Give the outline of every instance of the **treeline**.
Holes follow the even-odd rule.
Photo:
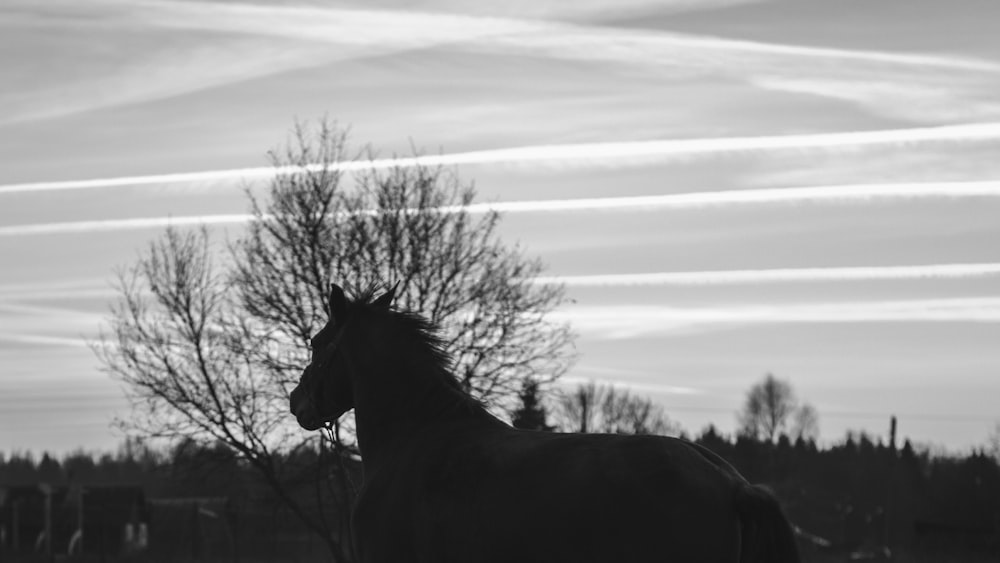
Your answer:
[[[304,447],[274,456],[274,475],[281,480],[281,488],[274,488],[249,462],[223,443],[205,445],[188,439],[168,448],[153,448],[131,439],[115,453],[75,452],[61,457],[20,452],[0,454],[0,530],[0,554],[41,557],[51,548],[51,553],[117,560],[142,552],[145,561],[269,561],[278,558],[289,561],[329,560],[329,552],[310,522],[324,521],[323,532],[339,537],[347,532],[346,508],[353,491],[345,491],[344,483],[360,482],[360,464],[352,458],[335,460],[328,450]],[[46,533],[46,502],[51,504],[51,543],[42,540]],[[82,525],[84,542],[81,547],[73,538]],[[289,498],[303,511],[300,515],[290,508]]]
[[[792,440],[783,434],[773,443],[743,436],[729,438],[710,427],[694,439],[727,459],[752,481],[769,483],[778,491],[793,522],[806,533],[815,536],[817,546],[845,552],[882,552],[885,547],[950,552],[957,550],[998,554],[1000,550],[1000,467],[996,458],[981,451],[965,455],[941,456],[916,448],[907,439],[899,449],[863,433],[849,433],[841,442],[820,449],[813,440]]]
[[[774,443],[745,436],[727,436],[710,427],[691,439],[722,455],[752,481],[770,484],[778,493],[805,541],[821,551],[852,553],[879,552],[887,545],[894,549],[997,554],[1000,528],[1000,466],[995,458],[980,451],[965,455],[940,456],[914,447],[908,440],[897,448],[863,433],[852,433],[837,444],[821,448],[811,439],[792,440],[783,433]],[[265,498],[272,493],[246,464],[224,445],[204,446],[186,441],[168,450],[155,450],[132,441],[114,454],[75,453],[59,458],[45,453],[39,457],[20,452],[0,457],[0,485],[47,483],[57,485],[93,485],[124,484],[142,487],[147,497],[225,497],[233,499]],[[301,472],[302,494],[308,494],[314,483],[318,452],[301,450],[280,460],[290,471]]]
[[[47,453],[36,455],[30,452],[0,453],[0,486],[20,486],[44,483],[56,486],[106,486],[113,485],[141,487],[147,497],[211,497],[256,498],[272,494],[258,473],[252,470],[240,455],[223,443],[206,445],[192,440],[184,440],[170,447],[152,447],[139,440],[129,439],[115,452],[88,452],[81,450],[60,457]],[[294,452],[276,456],[275,463],[283,480],[293,483],[312,484],[321,452],[308,448],[298,448]]]

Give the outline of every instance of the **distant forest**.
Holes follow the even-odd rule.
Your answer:
[[[773,444],[742,436],[732,439],[718,434],[711,427],[695,439],[733,463],[749,480],[770,484],[778,493],[792,521],[802,531],[804,550],[829,551],[853,554],[852,559],[884,556],[887,550],[926,554],[968,554],[967,561],[980,559],[971,557],[978,554],[990,561],[1000,560],[1000,465],[995,457],[980,450],[965,456],[937,456],[915,448],[908,439],[897,449],[864,433],[849,433],[842,442],[827,448],[819,449],[814,441],[799,439],[793,442],[784,434]]]
[[[1000,466],[995,458],[981,451],[964,456],[938,456],[914,448],[907,440],[898,449],[862,433],[850,434],[841,442],[823,449],[808,439],[791,440],[783,434],[774,442],[746,437],[725,436],[710,427],[692,439],[723,456],[752,481],[766,483],[777,492],[800,535],[804,552],[826,553],[854,558],[883,558],[887,545],[894,553],[945,554],[965,553],[967,561],[996,561],[1000,553]],[[46,484],[57,486],[140,486],[146,498],[227,498],[237,506],[251,498],[265,501],[270,492],[240,458],[223,445],[205,446],[186,441],[167,451],[155,451],[131,441],[116,454],[72,454],[59,459],[47,454],[38,457],[22,453],[0,455],[0,487]],[[294,459],[281,460],[288,467],[300,466],[304,480],[316,462],[317,452],[299,451]]]

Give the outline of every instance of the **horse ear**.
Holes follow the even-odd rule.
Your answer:
[[[335,283],[331,283],[330,288],[330,292],[328,306],[328,312],[331,320],[342,320],[345,318],[347,309],[347,300],[343,289]]]
[[[372,304],[375,308],[376,307],[384,309],[388,309],[391,305],[395,295],[396,290],[398,286],[398,281],[394,286],[385,293],[375,300]]]

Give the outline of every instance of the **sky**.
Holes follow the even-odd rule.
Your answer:
[[[89,345],[107,322],[115,269],[132,263],[165,226],[208,224],[219,236],[238,236],[249,208],[241,187],[267,180],[267,151],[283,146],[296,122],[333,118],[385,160],[421,149],[427,164],[444,164],[478,187],[479,201],[504,211],[501,235],[548,263],[544,281],[564,282],[573,302],[555,313],[576,329],[579,360],[563,380],[568,384],[597,379],[649,396],[691,433],[710,424],[731,433],[747,389],[771,372],[818,410],[822,442],[836,442],[850,429],[885,436],[891,414],[899,418],[899,436],[937,448],[963,452],[985,443],[1000,416],[1000,43],[992,22],[1000,20],[1000,4],[990,0],[655,0],[509,1],[495,5],[447,0],[371,1],[6,0],[0,4],[0,451],[110,450],[123,439],[108,423],[129,413],[121,387],[102,372]]]

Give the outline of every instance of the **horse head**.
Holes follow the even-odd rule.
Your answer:
[[[395,287],[370,303],[349,302],[342,288],[332,283],[327,305],[328,321],[310,340],[311,360],[304,370],[297,385],[289,397],[290,408],[300,426],[307,430],[316,430],[337,419],[355,406],[354,397],[353,372],[349,348],[352,341],[350,334],[359,324],[364,322],[364,313],[376,310],[388,310],[394,297]]]

